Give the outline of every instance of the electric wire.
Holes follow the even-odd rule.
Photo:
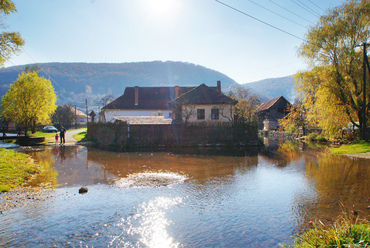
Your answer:
[[[270,12],[278,16],[291,22],[300,26],[304,28],[307,28],[301,24],[294,21],[290,19],[285,17],[286,16],[280,15],[280,14],[273,11],[255,2],[251,0],[247,0],[250,2]]]
[[[282,6],[279,4],[271,0],[269,0],[270,2],[274,4],[288,12],[308,22],[312,24],[315,24],[310,21],[311,20],[306,19],[303,17],[291,11],[283,6]]]
[[[268,23],[259,19],[244,12],[231,6],[224,3],[218,0],[214,0],[217,2],[233,10],[249,17],[255,20],[264,24],[277,30],[291,36],[301,40],[303,41],[307,41],[306,40],[302,38],[288,32],[275,26]]]
[[[307,5],[305,5],[301,2],[298,0],[297,1],[297,2],[293,0],[291,0],[291,1],[300,7],[305,10],[309,13],[317,17],[321,17],[319,15],[314,12],[309,9],[311,8],[304,7]]]
[[[65,99],[66,100],[71,101],[76,103],[80,103],[82,104],[85,102],[80,102],[64,96],[61,94],[64,92],[60,92],[60,94],[58,96]],[[25,70],[24,69],[20,67],[21,66],[14,64],[10,59],[6,61],[9,62],[13,65],[13,66],[17,68],[21,71]],[[64,89],[64,88],[60,86],[60,85],[56,83],[56,81],[49,76],[53,82],[57,84],[63,91]],[[42,68],[40,65],[40,69],[41,69],[45,72]],[[36,66],[37,65],[39,64],[35,62]]]
[[[65,90],[65,88],[58,84],[41,66],[39,66],[43,73],[47,75],[52,82],[56,85],[59,86],[62,91],[60,92],[59,96],[65,99],[66,100],[77,103],[82,104],[85,102],[80,102],[64,96],[62,94]],[[25,47],[21,47],[21,49],[36,65],[40,64],[36,62],[33,58],[24,48]],[[17,65],[16,65],[9,59],[8,61],[14,66],[18,68],[21,71],[23,71],[23,69]],[[5,31],[9,32],[6,27],[2,27],[6,30]]]
[[[325,10],[324,10],[312,1],[310,0],[306,0],[308,1],[322,11],[325,12]]]

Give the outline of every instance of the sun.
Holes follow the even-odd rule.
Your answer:
[[[152,20],[169,20],[175,18],[179,8],[179,4],[180,0],[139,0],[142,6],[142,7],[145,11],[146,17]]]

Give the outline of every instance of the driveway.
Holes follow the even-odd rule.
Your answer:
[[[72,137],[74,136],[74,135],[79,133],[82,132],[86,131],[88,129],[84,128],[86,129],[81,129],[73,130],[69,131],[69,130],[66,131],[65,136],[66,143],[75,143],[78,141]]]

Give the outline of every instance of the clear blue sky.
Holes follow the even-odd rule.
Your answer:
[[[6,22],[8,31],[19,31],[26,42],[23,52],[6,63],[6,67],[33,63],[54,62],[106,62],[110,63],[152,61],[156,60],[167,61],[182,61],[204,66],[222,72],[241,84],[268,78],[288,76],[306,68],[303,58],[297,58],[297,50],[302,40],[275,29],[213,0],[31,0],[13,0],[19,12],[8,16]],[[318,15],[324,14],[325,10],[341,4],[342,0],[221,0],[220,1],[260,20],[298,37],[304,38],[307,28],[318,21]],[[304,5],[309,12],[298,5]],[[253,3],[260,4],[263,8]],[[282,16],[275,15],[272,11]]]

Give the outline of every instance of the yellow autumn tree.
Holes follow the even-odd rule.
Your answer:
[[[8,31],[0,33],[0,66],[3,66],[6,61],[11,57],[11,55],[16,53],[20,51],[21,46],[23,46],[25,42],[24,41],[21,36],[19,32],[9,32]],[[8,15],[17,11],[15,4],[10,0],[4,0],[0,1],[0,27],[4,27],[4,23],[3,19]]]
[[[296,75],[297,89],[302,92],[304,97],[303,102],[304,107],[307,111],[307,117],[310,121],[318,124],[323,130],[327,134],[333,137],[338,136],[342,129],[350,122],[359,127],[362,126],[362,115],[363,71],[362,66],[363,52],[359,45],[370,40],[370,1],[366,0],[348,0],[340,6],[328,10],[326,15],[322,16],[317,24],[309,29],[304,41],[299,50],[299,55],[306,58],[311,70],[305,72],[301,72]],[[370,90],[366,94],[370,97]]]
[[[10,87],[9,91],[2,97],[2,109],[4,117],[11,120],[21,126],[25,127],[26,129],[30,128],[34,134],[37,123],[38,124],[46,124],[50,122],[51,116],[57,108],[56,103],[57,98],[50,80],[39,76],[39,71],[25,71],[20,74],[17,79]]]

